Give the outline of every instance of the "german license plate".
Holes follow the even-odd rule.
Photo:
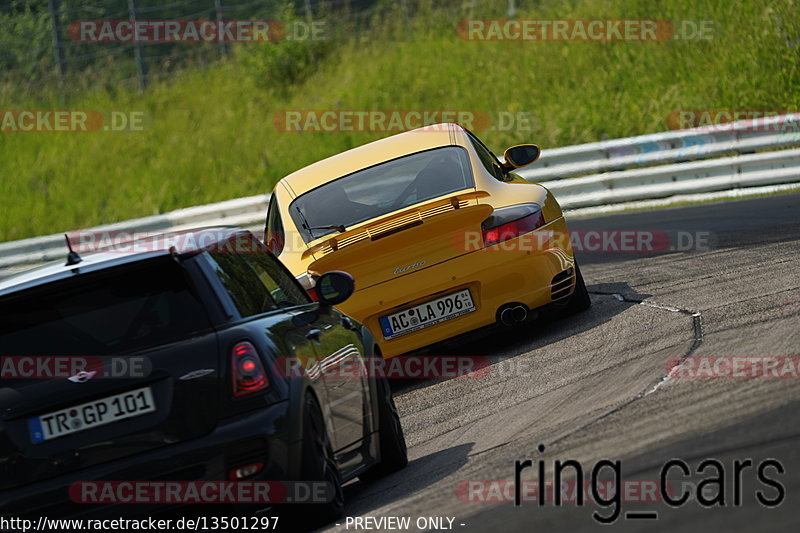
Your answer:
[[[146,414],[156,410],[151,389],[147,387],[104,398],[40,416],[28,420],[28,426],[32,442],[38,443],[126,419]]]
[[[476,310],[468,288],[418,305],[400,312],[381,317],[379,321],[384,338],[387,340],[417,331],[466,314]]]

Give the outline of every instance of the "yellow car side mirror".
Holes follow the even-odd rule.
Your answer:
[[[524,167],[533,163],[539,158],[541,151],[537,145],[533,144],[523,144],[510,147],[505,150],[504,157],[505,161],[503,167],[506,172],[511,170]]]

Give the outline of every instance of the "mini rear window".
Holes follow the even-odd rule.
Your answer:
[[[3,297],[0,301],[0,355],[82,355],[103,356],[138,350],[174,342],[210,327],[210,321],[200,302],[193,292],[181,266],[170,258],[159,258],[111,268],[96,272],[79,274],[71,278]]]

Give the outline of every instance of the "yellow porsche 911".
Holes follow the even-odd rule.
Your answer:
[[[265,237],[268,247],[313,294],[314,278],[330,271],[344,271],[355,277],[356,291],[339,309],[366,326],[377,341],[377,352],[387,358],[415,350],[497,322],[510,327],[531,320],[541,309],[552,309],[567,315],[590,307],[590,300],[582,276],[573,256],[566,224],[560,206],[546,187],[523,180],[514,170],[532,163],[540,156],[536,145],[519,145],[506,150],[503,164],[471,132],[455,124],[441,124],[403,133],[350,150],[311,165],[283,178],[276,186],[269,204]]]

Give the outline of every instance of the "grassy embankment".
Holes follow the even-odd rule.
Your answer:
[[[631,43],[563,42],[468,42],[455,35],[455,25],[470,13],[423,6],[412,19],[388,15],[360,34],[334,28],[329,34],[345,35],[311,46],[296,43],[236,45],[230,60],[205,70],[185,72],[168,81],[154,84],[142,95],[134,91],[93,87],[90,81],[59,96],[57,90],[18,91],[10,76],[0,84],[0,109],[80,109],[144,111],[148,119],[145,131],[124,133],[0,133],[0,240],[11,240],[164,212],[178,208],[267,192],[281,176],[312,162],[387,134],[383,133],[284,133],[273,126],[274,113],[287,109],[400,110],[453,109],[530,112],[534,118],[530,131],[492,131],[478,132],[494,150],[522,141],[534,141],[546,148],[665,130],[668,113],[682,109],[800,109],[800,22],[795,1],[677,0],[656,3],[651,0],[577,0],[517,11],[520,18],[643,18],[713,20],[715,29],[713,40]],[[504,17],[504,1],[478,16]]]

